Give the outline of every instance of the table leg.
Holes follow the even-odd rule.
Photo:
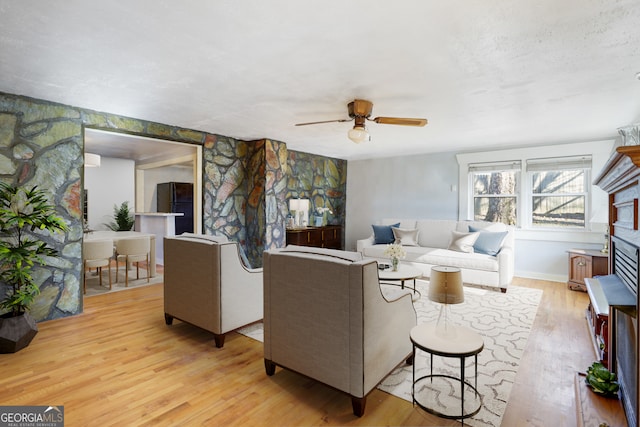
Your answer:
[[[415,383],[416,363],[416,348],[415,344],[413,344],[412,357],[413,362],[412,365],[412,398],[414,404],[415,402]]]
[[[464,421],[464,413],[465,415],[464,408],[464,392],[465,368],[464,357],[460,359],[461,363],[461,413],[461,417]]]

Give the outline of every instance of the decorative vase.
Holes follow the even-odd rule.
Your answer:
[[[399,259],[397,258],[393,258],[391,259],[392,263],[392,271],[396,272],[398,269]]]
[[[14,353],[28,346],[37,333],[38,329],[35,321],[27,312],[18,316],[12,316],[9,312],[7,314],[0,316],[0,353],[4,354],[9,353]]]

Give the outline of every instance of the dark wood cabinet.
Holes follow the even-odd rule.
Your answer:
[[[608,254],[594,250],[576,249],[572,249],[568,251],[569,257],[569,274],[568,287],[573,290],[577,290],[586,291],[585,278],[591,278],[596,276],[608,274]]]
[[[342,226],[330,225],[329,226],[317,227],[308,227],[297,229],[286,229],[286,243],[294,245],[305,246],[318,247],[334,249],[342,249]]]

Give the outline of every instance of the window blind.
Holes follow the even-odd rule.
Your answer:
[[[592,159],[590,155],[583,156],[562,157],[552,158],[530,159],[526,161],[526,171],[541,171],[564,170],[587,169],[591,169],[592,163]]]
[[[504,161],[502,162],[473,163],[468,166],[468,172],[487,172],[510,171],[521,171],[521,161]]]

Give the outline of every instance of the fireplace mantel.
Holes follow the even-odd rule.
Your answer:
[[[640,372],[637,367],[640,342],[637,321],[638,294],[640,241],[639,216],[640,182],[640,124],[618,129],[622,139],[622,145],[617,147],[599,174],[595,178],[594,183],[609,194],[610,266],[610,275],[599,278],[609,306],[608,333],[610,346],[608,358],[609,369],[617,373],[621,388],[620,395],[629,425],[636,425],[638,420]]]

